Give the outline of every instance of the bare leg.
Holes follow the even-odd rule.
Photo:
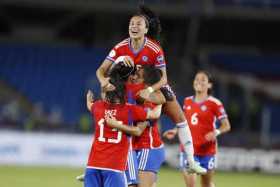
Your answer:
[[[214,170],[210,170],[206,173],[208,174],[202,175],[201,176],[201,187],[215,187],[214,182],[213,183]]]
[[[168,101],[164,104],[163,109],[164,113],[171,119],[173,123],[178,124],[176,123],[181,123],[186,121],[186,119],[180,105],[176,99],[175,97],[173,101]]]
[[[139,171],[139,182],[138,187],[153,187],[153,185],[155,185],[156,178],[156,174],[154,172],[144,171]]]
[[[197,176],[196,174],[189,174],[185,171],[181,172],[183,173],[184,180],[186,187],[195,187],[196,180]]]

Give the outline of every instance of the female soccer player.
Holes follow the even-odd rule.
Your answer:
[[[205,71],[198,71],[195,76],[193,83],[193,88],[195,92],[195,96],[186,97],[184,101],[184,105],[183,107],[185,115],[190,125],[191,132],[193,137],[194,150],[195,160],[200,163],[201,166],[207,169],[207,173],[201,176],[201,187],[214,187],[213,178],[214,171],[216,163],[217,136],[218,136],[227,132],[230,130],[230,124],[227,116],[225,110],[221,101],[214,97],[209,94],[213,85],[211,77],[209,73]],[[185,152],[181,148],[180,159],[180,165],[182,169],[185,182],[187,187],[195,187],[196,175],[187,173],[184,169],[186,164],[186,156]],[[176,130],[172,130],[168,131],[163,135],[170,139],[174,137]],[[215,128],[216,118],[220,121],[220,128]]]
[[[141,136],[137,136],[133,137],[133,148],[135,151],[137,156],[138,170],[139,182],[138,187],[151,187],[156,185],[157,174],[161,166],[165,159],[164,145],[161,138],[158,128],[158,120],[150,120],[148,126],[144,130]],[[140,90],[149,86],[160,80],[161,76],[161,71],[153,66],[148,65],[144,65],[136,71],[135,75],[132,75],[131,78],[126,85],[128,91],[132,91],[132,95],[135,100],[139,101],[139,97],[137,94]],[[153,103],[162,104],[166,101],[163,95],[160,90],[158,90],[150,94],[150,98],[144,98],[143,105],[146,107],[152,108],[157,106]],[[156,95],[153,95],[157,92],[160,92]],[[140,102],[141,102],[143,98],[140,98]]]
[[[169,88],[171,94],[169,99],[164,106],[163,111],[168,115],[178,128],[178,135],[181,142],[188,157],[189,167],[189,172],[204,173],[207,171],[201,167],[194,161],[193,152],[192,137],[186,120],[184,114],[179,105],[171,89],[167,84],[166,64],[163,51],[158,42],[157,42],[161,29],[160,22],[157,16],[152,11],[147,8],[142,6],[140,9],[140,13],[131,17],[128,30],[129,32],[129,37],[118,44],[112,49],[107,57],[98,69],[96,74],[102,88],[107,87],[114,87],[109,82],[106,76],[110,68],[115,62],[118,57],[123,56],[127,56],[124,60],[127,66],[142,65],[147,64],[152,65],[160,69],[162,73],[161,79],[156,83],[140,91],[140,96],[146,98],[153,92],[163,87]]]
[[[137,121],[143,121],[149,119],[157,119],[160,114],[159,108],[152,110],[146,110],[142,107],[125,103],[125,91],[123,82],[118,79],[110,79],[111,84],[114,85],[115,89],[105,93],[105,100],[94,101],[92,92],[90,90],[87,95],[87,107],[91,112],[95,121],[96,132],[94,137],[94,141],[89,155],[87,167],[85,175],[84,184],[85,187],[127,187],[126,178],[124,172],[126,165],[129,146],[129,137],[121,132],[108,126],[107,121],[112,118],[118,121],[119,123],[128,124],[130,120]]]

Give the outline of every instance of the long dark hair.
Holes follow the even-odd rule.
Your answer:
[[[159,44],[161,39],[160,36],[160,34],[162,30],[162,29],[159,17],[150,9],[146,6],[142,4],[139,5],[139,10],[137,14],[136,14],[131,17],[138,16],[143,17],[145,21],[146,25],[146,28],[148,28],[148,31],[147,36],[152,39],[157,41]]]
[[[113,86],[114,84],[115,90],[111,91],[107,91],[105,95],[106,100],[113,104],[115,103],[119,103],[124,104],[125,102],[125,94],[126,96],[125,87],[125,82],[127,78],[120,76],[122,75],[117,72],[119,71],[114,70],[113,72],[112,70],[109,76],[110,77],[109,81]]]
[[[125,82],[129,79],[128,78],[130,75],[135,73],[136,69],[135,65],[134,67],[129,67],[124,65],[124,62],[120,61],[122,62],[120,62],[112,67],[111,71],[110,69],[109,77],[115,79],[115,80],[119,80],[123,82]]]
[[[149,65],[144,65],[140,68],[143,68],[143,75],[144,83],[149,86],[150,86],[160,81],[160,80],[162,76],[162,71],[160,69],[153,67],[155,66]]]

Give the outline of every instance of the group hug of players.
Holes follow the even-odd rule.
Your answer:
[[[156,187],[157,175],[161,165],[165,160],[164,145],[158,127],[159,118],[162,112],[171,119],[176,126],[163,134],[166,138],[171,139],[178,135],[180,142],[180,165],[186,186],[194,187],[197,174],[201,175],[201,187],[214,187],[213,176],[216,163],[217,136],[230,130],[230,124],[223,106],[221,102],[210,94],[213,82],[209,73],[205,71],[197,71],[193,83],[194,95],[184,99],[183,111],[168,83],[167,78],[165,57],[158,40],[161,29],[158,17],[147,7],[141,6],[139,13],[132,16],[129,22],[129,37],[116,45],[110,52],[96,72],[102,91],[100,100],[95,100],[91,91],[87,92],[87,107],[94,119],[95,133],[84,176],[80,176],[84,181],[84,187],[125,187],[129,186],[148,187]],[[215,127],[216,120],[220,121],[219,129]]]

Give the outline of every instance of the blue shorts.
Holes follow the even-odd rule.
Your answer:
[[[165,152],[164,147],[160,147],[162,148],[152,149],[144,149],[136,150],[137,156],[138,166],[139,164],[138,169],[142,171],[150,171],[156,173],[158,172],[162,164],[165,160]]]
[[[118,172],[114,171],[97,169],[91,168],[87,168],[85,174],[84,183],[84,187],[127,187],[127,183],[125,174],[123,173],[125,172]]]
[[[137,161],[136,152],[131,150],[129,150],[128,156],[127,167],[127,171],[126,169],[125,174],[127,179],[127,183],[128,185],[137,184],[139,183],[138,172],[138,165]]]
[[[194,156],[194,160],[200,164],[200,166],[208,170],[212,170],[216,168],[217,167],[216,160],[216,156],[214,155],[210,156]],[[180,152],[180,169],[182,170],[186,169],[188,164],[187,161],[187,157],[185,152]]]

